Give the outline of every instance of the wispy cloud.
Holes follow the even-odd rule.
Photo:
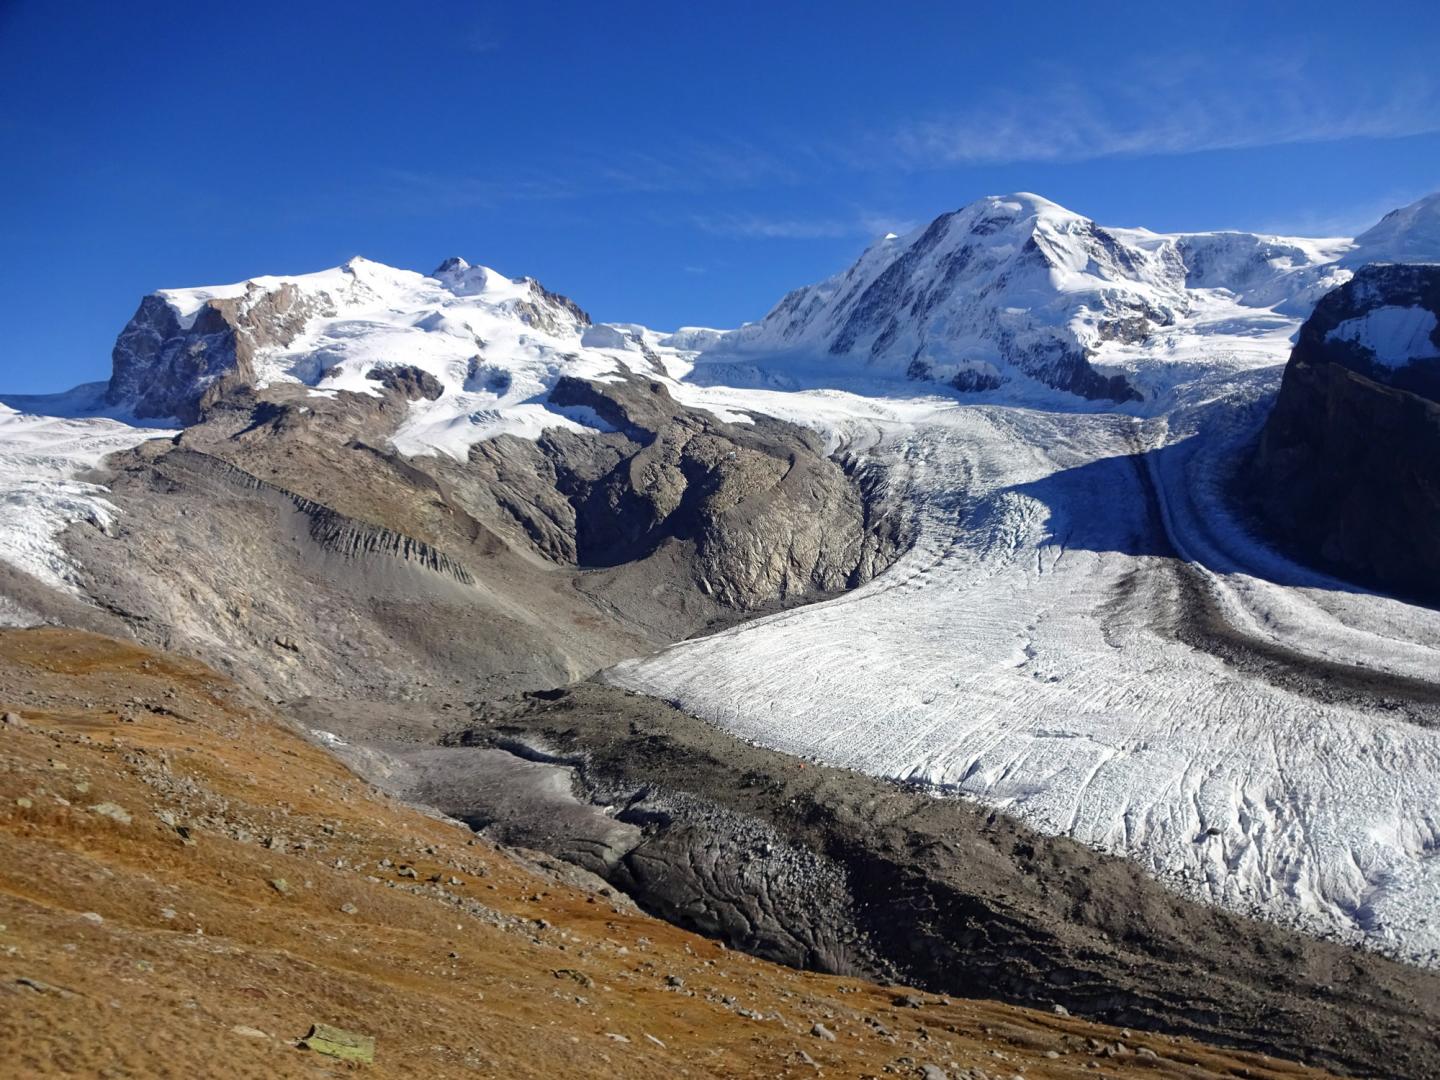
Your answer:
[[[875,237],[890,232],[908,232],[916,223],[905,219],[879,214],[862,212],[851,216],[819,217],[774,217],[745,213],[707,214],[693,215],[690,220],[695,227],[713,235],[747,238],[800,240],[832,239],[850,237]]]
[[[766,186],[789,186],[801,181],[800,172],[777,155],[745,140],[719,138],[708,141],[686,139],[642,149],[612,146],[572,150],[563,161],[536,159],[529,167],[504,169],[479,175],[461,170],[429,169],[387,169],[378,175],[366,200],[382,202],[396,209],[418,212],[496,207],[507,203],[572,200],[596,195],[703,194],[748,190]]]
[[[804,179],[799,162],[746,138],[718,136],[707,139],[682,138],[659,143],[646,149],[608,147],[579,156],[578,166],[597,182],[615,190],[641,192],[710,191],[720,189],[735,190],[774,185],[786,186]]]
[[[1270,63],[1263,71],[1244,73],[1218,83],[1212,70],[1204,80],[1195,77],[1196,57],[1144,64],[1102,82],[1051,73],[1044,89],[993,95],[948,114],[911,121],[867,141],[863,158],[874,160],[873,143],[888,145],[912,168],[1035,162],[1067,162],[1119,156],[1169,155],[1354,138],[1393,138],[1440,131],[1440,83],[1429,76],[1390,81],[1361,95],[1334,87],[1298,62]]]
[[[723,196],[763,190],[814,188],[820,176],[843,185],[845,174],[874,176],[1012,163],[1065,163],[1104,158],[1167,155],[1357,138],[1393,138],[1440,131],[1440,75],[1412,74],[1358,88],[1296,57],[1264,57],[1219,73],[1211,56],[1173,54],[1132,62],[1098,77],[1093,69],[1019,70],[1009,85],[979,91],[948,112],[849,133],[703,132],[628,140],[622,132],[601,133],[559,151],[514,149],[491,171],[451,168],[388,170],[355,196],[399,212],[419,214],[615,196],[655,197],[656,205],[690,204],[696,212],[670,211],[667,219],[714,235],[771,240],[821,240],[907,232],[916,223],[862,211],[829,210],[792,216],[754,212]],[[474,22],[461,39],[481,49],[498,40],[489,23]],[[1307,231],[1338,231],[1364,218],[1359,208],[1343,222],[1315,222]],[[722,201],[740,209],[715,208]]]

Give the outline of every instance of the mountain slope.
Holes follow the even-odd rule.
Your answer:
[[[1435,192],[1387,214],[1374,226],[1357,237],[1353,249],[1344,257],[1348,265],[1357,265],[1369,262],[1392,262],[1399,263],[1434,262],[1440,259],[1440,192]]]
[[[778,356],[811,370],[939,380],[962,390],[992,389],[1021,376],[1085,398],[1123,402],[1140,396],[1124,376],[1096,369],[1110,344],[1137,345],[1159,330],[1179,325],[1193,314],[1203,293],[1221,289],[1238,306],[1256,308],[1299,304],[1335,272],[1329,265],[1347,242],[1294,240],[1240,233],[1215,233],[1167,236],[1134,229],[1108,229],[1036,195],[1023,193],[983,198],[903,237],[889,236],[875,243],[844,273],[787,295],[763,320],[718,339],[703,358]]]

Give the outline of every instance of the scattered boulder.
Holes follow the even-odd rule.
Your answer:
[[[72,991],[34,978],[22,976],[14,980],[16,985],[40,994],[50,994],[67,999],[73,998],[77,995]]]

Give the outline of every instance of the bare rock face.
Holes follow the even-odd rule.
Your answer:
[[[903,527],[884,512],[883,477],[831,460],[813,433],[772,419],[734,426],[675,402],[661,383],[637,376],[603,384],[562,379],[555,404],[588,406],[614,431],[551,429],[536,440],[505,436],[475,444],[466,462],[447,457],[403,457],[385,446],[427,384],[412,368],[383,368],[380,394],[311,395],[301,383],[236,389],[208,403],[203,418],[168,444],[157,441],[110,460],[112,497],[125,511],[112,535],[80,524],[65,539],[86,572],[86,593],[144,640],[186,649],[237,676],[292,695],[459,698],[558,685],[748,611],[814,598],[866,580],[889,564],[906,541]]]
[[[1376,265],[1364,266],[1349,283],[1325,296],[1302,328],[1256,454],[1248,485],[1259,517],[1285,546],[1318,566],[1360,584],[1440,603],[1440,432],[1440,265]]]
[[[879,535],[869,528],[861,491],[838,464],[826,458],[818,438],[803,429],[760,417],[754,425],[727,425],[704,413],[677,406],[662,383],[632,378],[623,383],[592,383],[563,379],[551,396],[560,403],[588,405],[623,432],[626,442],[613,466],[601,474],[576,464],[573,453],[553,441],[543,444],[556,463],[558,488],[567,493],[575,510],[575,560],[586,566],[611,566],[646,558],[668,543],[684,544],[693,552],[695,584],[725,606],[742,610],[815,592],[832,592],[870,578],[900,544],[898,535]]]
[[[434,401],[443,395],[443,387],[433,375],[414,365],[394,364],[381,364],[372,369],[367,378],[378,383],[386,389],[399,394],[407,400],[425,399]]]
[[[189,320],[181,317],[171,303],[158,293],[147,296],[118,338],[112,354],[113,369],[105,400],[110,404],[128,407],[137,417],[175,417],[187,424],[197,421],[203,408],[234,388],[252,385],[256,379],[253,361],[257,349],[290,344],[314,315],[334,312],[327,295],[308,295],[289,282],[268,289],[252,282],[241,297],[209,299]]]

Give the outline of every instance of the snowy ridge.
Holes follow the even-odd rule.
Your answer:
[[[888,236],[876,242],[844,273],[789,294],[762,320],[708,344],[700,360],[723,365],[763,358],[766,370],[933,379],[965,390],[992,389],[1020,377],[1088,398],[1123,401],[1142,396],[1123,374],[1106,367],[1116,350],[1183,327],[1199,312],[1229,305],[1243,317],[1264,311],[1284,317],[1301,316],[1317,296],[1349,276],[1335,261],[1354,245],[1348,240],[1309,240],[1230,233],[1166,235],[1135,229],[1109,229],[1031,193],[983,198],[903,237]]]
[[[337,268],[286,278],[259,278],[232,285],[158,291],[120,336],[109,400],[130,405],[169,400],[152,394],[156,384],[180,382],[180,393],[196,399],[217,379],[234,376],[260,388],[278,382],[300,382],[325,395],[343,391],[377,396],[382,391],[377,375],[398,364],[433,377],[439,394],[412,404],[409,419],[393,441],[404,454],[446,453],[463,460],[471,444],[506,432],[533,438],[548,426],[579,430],[595,424],[594,418],[550,406],[546,395],[562,375],[601,379],[627,366],[642,371],[658,363],[640,329],[595,327],[579,307],[529,278],[512,279],[485,267],[450,258],[430,276],[356,258]],[[180,361],[196,354],[220,361],[200,368]]]

